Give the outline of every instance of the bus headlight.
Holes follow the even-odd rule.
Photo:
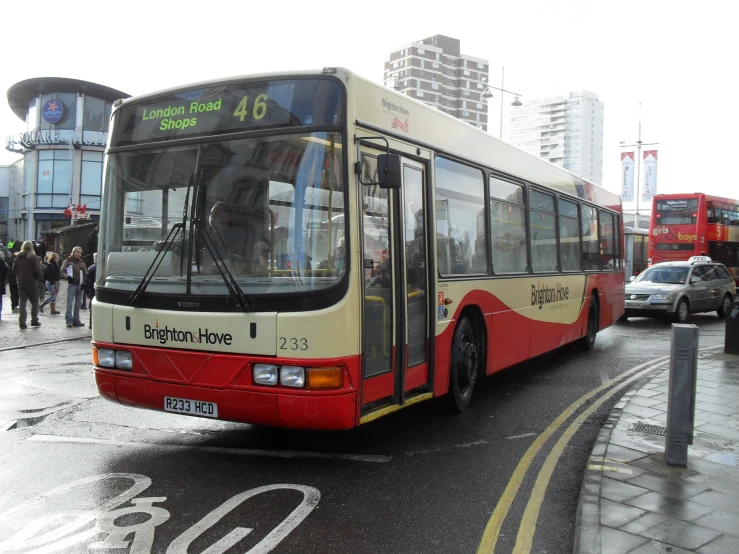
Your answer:
[[[97,349],[97,362],[99,366],[104,367],[111,368],[115,368],[116,356],[116,351],[109,349]]]
[[[253,379],[255,383],[263,385],[276,385],[278,380],[278,369],[276,365],[266,364],[255,364],[253,368]]]
[[[115,351],[115,364],[117,369],[127,370],[129,371],[133,370],[132,355],[130,351]]]
[[[293,366],[282,366],[280,369],[280,383],[284,386],[299,388],[305,387],[305,371],[303,367]]]

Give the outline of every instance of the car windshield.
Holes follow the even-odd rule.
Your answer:
[[[678,284],[685,284],[689,269],[688,267],[652,267],[642,272],[635,281],[641,283]]]

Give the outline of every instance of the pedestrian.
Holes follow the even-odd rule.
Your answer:
[[[62,277],[68,281],[67,298],[67,303],[65,317],[67,328],[85,326],[80,320],[79,311],[83,292],[81,288],[84,278],[86,267],[81,258],[82,254],[82,248],[75,245],[69,257],[65,259],[60,269]]]
[[[16,253],[20,252],[21,251],[22,243],[20,240],[16,239],[15,240],[10,242],[12,242],[12,247],[10,248],[11,252]]]
[[[37,257],[39,257],[41,273],[41,277],[37,284],[38,289],[39,293],[39,302],[43,302],[46,292],[45,278],[44,275],[46,270],[47,264],[47,259],[43,258],[36,253]],[[43,313],[43,307],[40,304],[40,309]]]
[[[10,257],[10,252],[6,246],[4,245],[2,241],[0,241],[0,257],[4,260]]]
[[[34,244],[34,253],[38,256],[40,260],[45,261],[47,254],[47,249],[45,241],[43,237],[39,237],[37,241]]]
[[[19,291],[15,274],[14,274],[13,270],[16,258],[16,254],[12,252],[9,260],[6,260],[6,264],[7,264],[10,270],[9,281],[9,285],[11,301],[11,307],[12,311],[17,311],[19,304]]]
[[[6,292],[6,283],[8,280],[8,276],[10,272],[9,268],[6,264],[3,258],[0,258],[0,319],[2,319],[2,303],[3,297]]]
[[[94,286],[96,278],[96,269],[97,253],[93,253],[93,263],[88,270],[87,274],[85,278],[85,288],[86,292],[89,297],[90,301],[89,320],[89,327],[91,330],[92,324],[92,317],[93,313],[92,306],[92,301],[95,295],[95,290]]]
[[[60,277],[59,256],[54,251],[48,255],[48,262],[44,274],[45,285],[48,292],[48,296],[41,304],[39,309],[43,312],[44,305],[50,304],[51,309],[50,313],[53,315],[57,315],[61,313],[56,310],[56,296],[58,295],[60,288]]]
[[[39,300],[37,283],[41,276],[41,272],[39,260],[33,251],[33,245],[32,241],[25,241],[21,248],[21,252],[17,254],[14,264],[13,269],[16,278],[20,296],[20,305],[19,324],[21,329],[26,329],[27,311],[26,312],[27,301],[31,301],[31,326],[37,327],[41,325],[38,319],[39,305]]]

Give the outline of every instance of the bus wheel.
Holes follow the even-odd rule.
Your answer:
[[[726,294],[723,299],[720,306],[717,311],[718,316],[721,318],[725,318],[729,311],[732,300],[730,295]]]
[[[469,318],[463,318],[459,324],[455,332],[451,356],[449,401],[452,408],[460,412],[465,410],[470,404],[474,387],[480,370],[480,350],[474,328]]]
[[[675,314],[675,321],[678,323],[684,323],[688,320],[689,314],[689,305],[687,300],[684,298],[678,302],[677,308]]]
[[[599,325],[598,305],[591,295],[589,303],[588,313],[587,334],[576,341],[576,346],[583,350],[590,350],[594,347]]]

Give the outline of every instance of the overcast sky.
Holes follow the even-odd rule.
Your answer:
[[[500,86],[500,69],[505,66],[505,88],[522,93],[524,99],[583,89],[597,93],[604,104],[604,187],[619,192],[621,140],[634,144],[638,131],[638,103],[642,102],[642,141],[659,142],[658,192],[704,192],[739,198],[739,180],[730,169],[738,151],[734,143],[739,121],[735,91],[739,78],[737,70],[739,3],[731,0],[698,3],[683,1],[526,1],[447,2],[394,0],[390,2],[216,0],[209,2],[169,2],[132,0],[116,3],[83,0],[22,2],[10,0],[0,6],[0,34],[4,46],[0,71],[0,137],[0,164],[12,163],[18,156],[4,150],[5,137],[25,130],[25,125],[7,106],[7,88],[22,79],[47,76],[76,78],[99,83],[134,95],[199,80],[260,72],[344,66],[381,84],[385,58],[395,47],[439,33],[460,39],[462,53],[490,60],[491,85]],[[491,100],[490,129],[497,136],[500,95]]]

